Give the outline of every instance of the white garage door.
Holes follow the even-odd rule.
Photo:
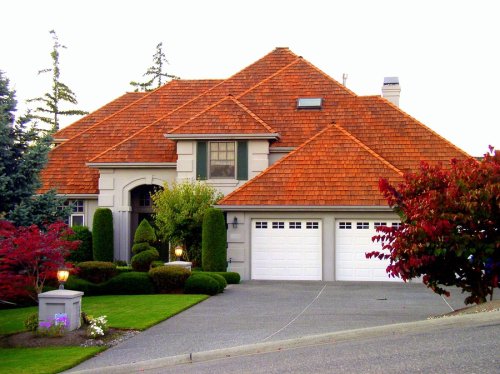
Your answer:
[[[258,280],[322,280],[322,226],[320,220],[268,219],[257,219],[252,221],[251,256],[251,278]]]
[[[336,220],[336,251],[335,255],[336,261],[336,280],[361,281],[402,281],[398,278],[389,278],[385,270],[389,263],[389,260],[380,260],[375,258],[369,259],[365,258],[365,253],[374,250],[381,250],[381,244],[372,242],[372,237],[377,234],[375,228],[378,225],[399,225],[399,222],[392,221],[357,219]]]

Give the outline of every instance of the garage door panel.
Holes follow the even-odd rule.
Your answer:
[[[322,255],[321,224],[320,220],[278,219],[257,219],[252,221],[251,279],[296,280],[322,280]],[[308,229],[308,221],[316,224],[309,224],[309,227],[317,227]],[[257,228],[267,225],[267,229]]]
[[[376,250],[381,250],[381,244],[372,242],[372,237],[376,234],[375,223],[382,222],[378,220],[356,219],[337,220],[335,232],[335,258],[336,280],[342,280],[365,281],[402,281],[397,278],[389,278],[385,270],[389,263],[389,260],[367,259],[364,253]],[[392,221],[382,221],[391,226]]]

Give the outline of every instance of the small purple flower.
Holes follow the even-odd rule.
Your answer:
[[[62,313],[58,314],[55,314],[54,325],[58,326],[61,325],[66,326],[64,327],[69,327],[69,320],[66,313]]]
[[[51,327],[51,322],[49,321],[40,321],[39,323],[39,327],[41,328],[45,328],[47,329]]]

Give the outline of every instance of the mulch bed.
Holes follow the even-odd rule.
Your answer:
[[[86,335],[86,330],[83,328],[67,332],[61,337],[45,337],[37,336],[32,332],[24,332],[10,335],[0,336],[0,348],[29,347],[67,346],[80,346],[84,347],[95,346],[113,346],[139,333],[139,331],[133,330],[129,330],[109,329],[105,336],[97,339],[89,339]]]

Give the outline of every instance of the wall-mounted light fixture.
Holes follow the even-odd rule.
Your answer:
[[[238,220],[236,216],[233,218],[233,220],[232,225],[235,230],[237,228],[239,223],[238,224]]]

